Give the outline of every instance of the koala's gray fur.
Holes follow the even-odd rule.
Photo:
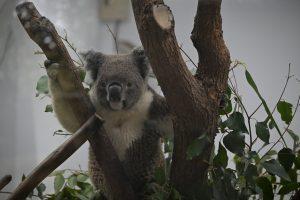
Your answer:
[[[143,50],[139,49],[134,49],[131,53],[120,55],[105,55],[99,52],[89,51],[83,54],[87,74],[86,79],[91,87],[89,95],[92,102],[95,107],[98,114],[103,117],[105,121],[104,126],[120,160],[135,191],[142,195],[145,184],[151,182],[153,175],[155,169],[164,165],[163,154],[161,148],[161,137],[164,135],[172,135],[173,127],[172,122],[165,99],[157,94],[148,85],[148,79],[149,65]],[[79,128],[69,107],[64,103],[65,93],[60,92],[54,75],[59,74],[56,64],[51,64],[50,66],[46,66],[49,77],[49,82],[50,90],[52,95],[54,110],[61,124],[70,132],[74,132]],[[109,200],[110,196],[107,191],[101,168],[95,160],[93,153],[90,151],[89,169],[92,181],[96,188],[101,190]]]

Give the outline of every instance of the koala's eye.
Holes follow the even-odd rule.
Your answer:
[[[102,87],[106,87],[106,83],[103,81],[102,80],[101,85]]]
[[[128,82],[127,85],[127,87],[130,87],[128,88],[132,87],[132,83]]]

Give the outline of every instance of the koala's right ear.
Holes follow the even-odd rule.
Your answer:
[[[91,83],[95,81],[97,77],[98,71],[99,68],[101,67],[105,60],[105,55],[99,52],[95,52],[94,50],[90,50],[86,52],[81,52],[80,54],[84,60],[85,61],[86,75],[86,80],[89,80],[88,83],[90,82]]]

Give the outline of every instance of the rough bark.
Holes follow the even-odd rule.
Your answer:
[[[170,108],[174,116],[174,148],[171,171],[171,183],[177,190],[188,198],[197,196],[198,187],[207,179],[208,160],[210,156],[214,136],[216,132],[219,102],[222,93],[227,85],[227,79],[230,62],[230,58],[229,53],[224,43],[222,36],[220,10],[221,1],[207,1],[199,0],[197,14],[195,20],[195,25],[192,36],[193,41],[198,51],[200,60],[196,78],[190,73],[184,61],[181,56],[174,32],[174,20],[170,9],[164,4],[162,0],[132,0],[132,4],[136,22],[141,41],[149,58],[151,65],[156,76]],[[211,139],[206,148],[201,154],[191,160],[187,160],[186,153],[190,143],[203,134],[207,134]]]
[[[28,34],[33,41],[38,44],[48,59],[58,63],[70,74],[65,79],[61,80],[60,85],[63,91],[68,91],[70,84],[74,90],[71,90],[76,94],[74,98],[70,98],[66,99],[72,109],[73,113],[80,125],[85,123],[95,112],[91,102],[84,89],[78,76],[74,71],[75,67],[73,62],[55,28],[53,24],[46,18],[41,16],[32,2],[26,2],[17,6],[16,10],[20,21]],[[95,133],[91,133],[86,137],[79,137],[82,138],[76,142],[82,144],[88,139],[95,155],[97,161],[102,168],[108,188],[114,199],[136,199],[135,195],[121,164],[111,143],[105,131],[99,123],[94,132]],[[18,193],[23,197],[30,192],[28,189]],[[22,198],[13,198],[17,200]],[[32,184],[32,187],[36,184]]]

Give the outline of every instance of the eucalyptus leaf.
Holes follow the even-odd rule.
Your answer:
[[[246,169],[244,174],[245,178],[249,183],[254,184],[255,182],[255,178],[258,177],[258,173],[257,168],[255,165],[251,164],[249,164]]]
[[[291,122],[293,117],[292,110],[293,105],[285,101],[279,101],[277,105],[277,110],[280,114],[281,115],[281,119],[287,124],[291,124],[289,123]]]
[[[278,161],[274,159],[271,159],[271,160],[264,162],[261,163],[261,165],[265,168],[268,173],[276,175],[288,181],[291,181],[289,176],[288,174]]]
[[[239,132],[231,131],[233,132],[228,133],[223,139],[223,143],[227,149],[233,153],[238,154],[236,155],[242,156],[244,152],[245,144],[245,137],[243,133]]]
[[[36,187],[38,188],[36,188],[38,192],[38,196],[42,199],[43,197],[43,193],[46,189],[46,188],[45,184],[41,183]]]
[[[286,171],[289,171],[291,168],[294,162],[295,158],[295,156],[292,150],[288,148],[285,148],[281,149],[278,153],[278,159],[281,165],[284,167]]]
[[[264,177],[259,177],[256,179],[256,183],[258,187],[262,190],[263,194],[263,200],[273,200],[274,196],[272,185],[268,178]]]
[[[65,182],[65,180],[62,174],[59,174],[55,176],[54,183],[54,187],[55,193],[58,193],[61,189],[63,186]]]
[[[209,141],[206,135],[207,134],[204,134],[200,136],[200,137],[196,139],[188,146],[187,151],[187,159],[190,160],[197,156],[198,156],[202,153],[204,149],[207,145]]]
[[[268,127],[266,123],[264,122],[257,122],[255,126],[256,127],[256,131],[257,137],[261,139],[261,140],[267,144],[269,143],[270,135]]]
[[[293,183],[289,183],[282,186],[278,193],[278,194],[283,195],[287,194],[291,192],[300,188],[300,183],[295,182]]]
[[[80,182],[85,182],[88,178],[88,176],[84,174],[79,174],[77,177],[77,181]]]
[[[160,167],[156,169],[154,173],[154,177],[157,183],[161,185],[163,185],[166,181],[166,176],[165,169],[164,167]]]
[[[288,129],[287,130],[287,131],[294,141],[297,142],[299,141],[299,136],[292,131],[294,130]]]
[[[231,114],[228,119],[224,122],[226,126],[230,129],[235,131],[239,131],[244,133],[248,133],[245,123],[245,121],[242,113],[238,112],[235,112]]]
[[[75,174],[74,174],[70,176],[67,181],[69,187],[71,188],[75,188],[75,187],[77,184],[77,178]]]
[[[48,82],[48,76],[46,75],[42,76],[41,76],[38,81],[36,86],[37,96],[39,96],[41,94],[47,94],[49,93]]]
[[[49,104],[48,106],[47,104],[44,112],[53,112],[53,109],[52,104]]]
[[[214,157],[213,162],[214,166],[226,168],[228,164],[228,158],[226,149],[225,149],[221,143],[220,141],[219,146],[219,147],[217,155]]]

